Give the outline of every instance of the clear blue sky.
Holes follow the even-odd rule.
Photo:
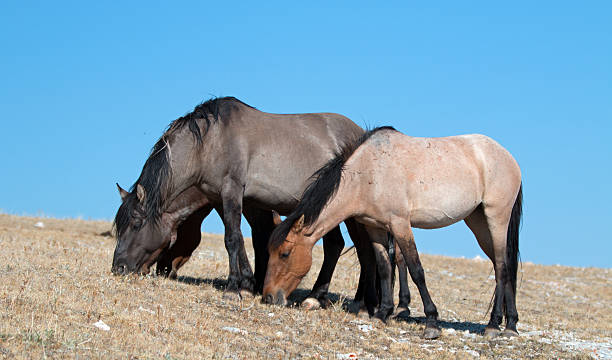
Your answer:
[[[440,136],[479,132],[493,137],[510,151],[522,166],[524,185],[524,223],[521,240],[522,260],[546,264],[611,267],[612,180],[612,6],[610,2],[530,2],[502,4],[494,2],[452,2],[409,6],[404,2],[366,7],[351,1],[339,6],[307,1],[287,7],[287,2],[264,1],[250,7],[236,2],[88,2],[49,2],[3,1],[0,5],[0,111],[2,142],[0,149],[0,209],[6,213],[101,219],[112,219],[120,202],[114,183],[129,187],[137,178],[150,149],[167,124],[211,96],[232,95],[264,111],[281,113],[330,111],[345,114],[361,125],[391,125],[412,136]],[[470,231],[461,223],[444,230],[417,231],[417,245],[422,252],[471,257],[483,255]],[[213,216],[205,222],[205,231],[222,233],[220,221]]]

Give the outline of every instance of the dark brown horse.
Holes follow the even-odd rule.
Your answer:
[[[312,246],[316,240],[346,218],[353,218],[365,225],[375,247],[378,270],[383,280],[381,305],[377,315],[384,321],[393,309],[389,275],[391,270],[385,248],[389,246],[387,232],[391,232],[406,259],[410,274],[419,289],[427,319],[424,338],[435,338],[441,333],[437,325],[437,309],[428,292],[411,228],[440,228],[464,220],[475,236],[480,246],[494,265],[496,284],[494,304],[489,323],[484,331],[487,336],[494,336],[500,333],[499,327],[504,314],[506,318],[505,336],[517,335],[516,282],[518,262],[518,232],[522,210],[522,190],[520,169],[512,156],[495,141],[483,135],[469,135],[440,138],[417,138],[404,135],[391,128],[379,128],[365,134],[361,139],[347,146],[333,159],[315,173],[316,180],[309,185],[296,209],[275,229],[270,240],[270,255],[263,296],[268,303],[284,303],[286,297],[299,283],[310,267]]]
[[[225,243],[229,256],[228,292],[237,292],[242,289],[251,292],[262,290],[268,257],[267,242],[274,227],[271,209],[286,215],[294,209],[313,172],[331,158],[344,144],[352,141],[363,133],[362,129],[344,116],[330,113],[281,115],[262,112],[234,98],[229,97],[210,100],[196,107],[194,111],[174,121],[153,148],[138,179],[129,192],[120,190],[123,201],[115,218],[117,241],[112,268],[114,274],[123,274],[131,272],[147,273],[152,264],[158,261],[158,269],[171,275],[186,261],[200,240],[199,229],[201,222],[213,209],[217,209],[225,225]],[[320,300],[325,297],[333,271],[344,244],[339,228],[336,227],[323,237],[325,254],[324,264],[310,297]],[[242,212],[252,228],[255,257],[255,276],[252,271],[246,255],[240,225]],[[372,250],[363,227],[350,219],[345,222],[355,245],[366,244],[359,256],[373,258]],[[365,297],[373,301],[371,291]],[[372,276],[368,274],[368,283],[373,283]]]

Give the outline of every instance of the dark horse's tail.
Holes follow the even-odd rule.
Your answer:
[[[507,232],[506,259],[506,273],[512,285],[514,294],[516,294],[516,289],[519,255],[519,231],[522,215],[522,183],[513,207]]]

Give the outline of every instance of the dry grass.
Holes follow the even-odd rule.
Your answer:
[[[417,321],[391,321],[386,325],[347,314],[342,308],[342,301],[355,292],[358,276],[358,264],[353,253],[341,258],[332,286],[338,300],[334,308],[309,312],[294,308],[282,308],[263,305],[258,298],[240,303],[223,300],[222,289],[227,272],[227,260],[221,235],[207,235],[189,263],[181,271],[179,281],[153,277],[116,277],[109,274],[115,239],[99,235],[110,228],[109,222],[22,217],[0,214],[0,357],[17,358],[339,358],[353,352],[360,358],[611,358],[612,326],[612,285],[610,269],[564,267],[523,264],[518,300],[520,338],[488,340],[478,334],[489,317],[485,316],[493,287],[490,262],[428,255],[421,256],[430,290],[439,310],[444,331],[440,340],[426,341],[419,338],[423,327],[417,320],[424,315],[419,297],[413,298],[412,311]],[[301,290],[312,286],[323,252],[316,247],[313,270],[302,284]],[[93,326],[99,319],[110,326],[109,332]],[[44,222],[44,229],[33,226],[38,221]]]

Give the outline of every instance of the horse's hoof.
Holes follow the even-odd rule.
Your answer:
[[[301,304],[301,307],[305,309],[306,310],[317,310],[321,308],[321,304],[320,303],[317,299],[309,297],[310,298],[306,298]]]
[[[404,319],[408,319],[410,316],[410,312],[409,308],[405,307],[397,307],[394,313],[394,316],[397,318]]]
[[[505,329],[501,334],[502,336],[510,338],[514,337],[518,337],[519,335],[518,331],[517,331],[513,329]]]
[[[168,278],[172,280],[176,280],[177,278],[177,272],[176,270],[172,270],[168,275]]]
[[[241,296],[238,292],[234,291],[225,291],[222,296],[223,299],[227,301],[239,301],[241,300]]]
[[[486,327],[484,332],[484,336],[487,338],[494,338],[499,336],[501,332],[500,331],[499,329],[488,327]]]
[[[365,308],[360,308],[356,314],[355,315],[360,319],[366,320],[370,319],[370,315],[367,309]]]
[[[358,301],[352,301],[352,302],[348,304],[346,310],[350,313],[357,315],[359,313],[362,308],[362,303]]]
[[[440,328],[436,327],[426,327],[424,330],[423,335],[423,339],[430,340],[436,339],[441,335],[441,331]]]
[[[375,320],[379,320],[382,324],[386,324],[387,319],[386,312],[380,311],[380,310],[375,313],[376,314],[372,317],[374,321]]]

